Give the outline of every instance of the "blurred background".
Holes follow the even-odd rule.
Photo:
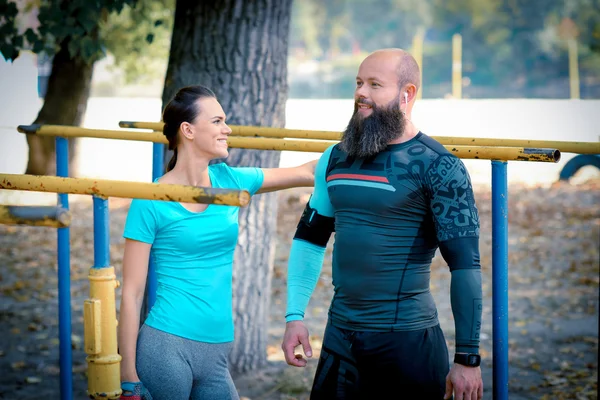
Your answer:
[[[600,0],[294,0],[290,11],[283,0],[224,0],[217,2],[153,0],[0,0],[0,173],[54,173],[53,137],[46,140],[17,132],[16,126],[40,123],[117,130],[121,121],[160,121],[162,104],[181,83],[168,74],[168,65],[180,64],[191,79],[217,87],[229,121],[312,130],[343,131],[352,114],[355,77],[360,63],[371,51],[392,46],[409,50],[421,65],[422,85],[412,116],[414,124],[430,136],[599,142],[600,131]],[[510,319],[510,400],[549,399],[597,399],[600,206],[600,169],[584,166],[565,184],[557,184],[561,170],[577,155],[564,152],[558,163],[512,161],[508,163]],[[0,399],[59,398],[56,241],[53,228],[0,226],[0,380]],[[251,326],[243,326],[247,339],[261,341],[248,346],[237,336],[240,364],[232,363],[238,373],[265,355],[283,365],[280,344],[284,326],[287,263],[290,241],[311,189],[283,191],[278,197],[256,196],[252,201],[261,217],[247,219],[261,225],[248,246],[270,246],[276,260],[238,257],[253,268],[233,268],[247,287],[264,287],[256,268],[272,273],[271,294],[248,300],[234,289]],[[91,196],[69,196],[73,213],[71,264],[73,376],[76,398],[84,398],[87,382],[83,335],[82,301],[89,295],[88,269],[94,262]],[[71,176],[150,182],[152,178],[152,143],[79,138],[70,167]],[[481,216],[481,255],[486,301],[481,339],[486,400],[491,399],[492,375],[492,248],[498,248],[491,235],[491,161],[464,160],[473,182]],[[240,379],[235,382],[245,400],[307,400],[314,370],[297,371],[281,366]],[[437,255],[432,266],[432,287],[449,347],[453,348],[454,326],[449,299],[449,272],[445,262]],[[327,261],[307,314],[315,350],[319,347],[331,293],[331,263]],[[124,224],[129,199],[110,198],[110,257],[120,279]],[[0,190],[0,204],[56,205],[56,194]],[[320,153],[262,152],[274,165],[291,166],[319,157]],[[266,68],[265,58],[272,64],[287,65],[287,86],[276,68]],[[276,233],[267,233],[267,217],[277,211]],[[256,310],[269,310],[268,332]],[[286,31],[289,16],[289,36],[283,45],[277,33]],[[244,54],[263,59],[260,70]],[[175,18],[175,5],[190,9]],[[237,46],[233,54],[223,54],[227,46]],[[284,112],[278,99],[286,99]],[[46,162],[34,161],[43,154]]]
[[[422,131],[432,136],[457,136],[584,141],[597,141],[600,111],[600,8],[596,0],[549,0],[543,1],[507,0],[425,0],[418,2],[403,0],[358,1],[354,0],[303,0],[293,2],[288,52],[288,100],[286,105],[285,126],[289,128],[342,131],[351,115],[355,75],[361,60],[370,52],[383,47],[399,47],[411,51],[421,65],[423,86],[412,119]],[[93,128],[118,129],[119,120],[159,121],[174,18],[175,0],[140,0],[134,11],[126,5],[120,14],[112,13],[104,19],[99,31],[104,41],[101,51],[104,56],[94,63],[90,94],[81,126]],[[23,50],[14,62],[0,61],[1,90],[0,105],[0,172],[23,173],[27,162],[27,142],[14,128],[33,121],[41,107],[52,65],[51,57]],[[120,142],[116,147],[110,140],[81,139],[71,171],[78,176],[146,181],[151,178],[151,143]],[[573,155],[564,153],[559,164],[533,163],[510,163],[509,181],[537,185],[549,185],[556,181],[561,168]],[[39,27],[37,2],[20,0],[16,27],[21,32]],[[488,161],[465,160],[475,184],[489,184],[491,171]],[[280,166],[288,166],[316,158],[319,154],[282,152]],[[575,178],[598,176],[597,168],[585,167]],[[106,155],[115,160],[109,166],[101,161]]]

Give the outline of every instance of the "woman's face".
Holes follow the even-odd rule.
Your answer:
[[[207,156],[211,159],[220,158],[224,158],[228,156],[228,150],[227,139],[232,130],[225,124],[226,116],[219,102],[214,98],[202,98],[197,101],[197,105],[201,111],[191,126],[193,131],[193,144],[195,151]]]

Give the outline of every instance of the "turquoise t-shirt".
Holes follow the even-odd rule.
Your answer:
[[[156,200],[133,199],[128,214],[123,235],[125,238],[152,244],[151,253],[155,265],[158,284],[155,303],[145,322],[149,326],[172,334],[193,340],[212,343],[233,342],[234,332],[232,309],[232,263],[238,236],[238,219],[239,207],[211,204],[202,212],[197,213],[187,210],[180,203]],[[262,186],[264,176],[261,168],[241,167],[230,167],[222,163],[208,166],[208,171],[212,186],[216,188],[245,189],[253,196]]]

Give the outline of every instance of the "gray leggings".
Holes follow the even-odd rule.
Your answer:
[[[239,396],[235,387],[228,368],[228,356],[233,346],[232,342],[224,343],[208,343],[190,340],[158,330],[144,324],[141,329],[138,336],[136,359],[136,367],[139,378],[155,400],[238,400]]]

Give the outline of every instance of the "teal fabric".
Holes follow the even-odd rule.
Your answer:
[[[300,239],[294,239],[291,246],[288,267],[288,274],[286,322],[304,319],[304,313],[318,280],[322,267],[325,252],[325,248],[316,245]],[[315,190],[309,201],[310,207],[316,210],[321,216],[333,217],[334,213],[327,192],[325,176],[330,154],[333,149],[333,145],[324,151],[315,168]]]
[[[123,236],[128,239],[152,244],[151,256],[155,264],[158,283],[155,304],[151,310],[145,323],[153,328],[192,340],[213,343],[231,342],[234,337],[232,310],[232,263],[238,236],[238,219],[239,207],[210,204],[205,211],[198,213],[188,211],[181,203],[155,200],[133,199],[127,218]],[[245,189],[254,195],[260,188],[265,177],[261,168],[233,168],[223,163],[209,166],[209,176],[213,188]]]

